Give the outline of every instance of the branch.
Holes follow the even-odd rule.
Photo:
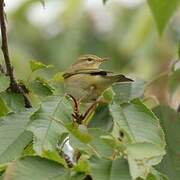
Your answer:
[[[7,40],[6,25],[5,21],[4,4],[4,0],[0,0],[0,22],[1,28],[2,44],[2,50],[4,58],[6,69],[6,74],[9,76],[10,80],[10,89],[14,92],[22,94],[24,98],[25,103],[25,107],[29,108],[32,107],[30,102],[28,98],[23,89],[19,85],[16,80],[13,73],[13,67],[12,67],[9,55],[8,44]]]
[[[0,73],[5,74],[5,72],[2,65],[0,63]]]

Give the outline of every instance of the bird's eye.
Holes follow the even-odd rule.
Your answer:
[[[87,59],[89,62],[93,60],[90,58]]]

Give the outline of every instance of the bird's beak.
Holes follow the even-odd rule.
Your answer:
[[[105,58],[101,58],[102,62],[107,61],[110,59],[106,57]]]

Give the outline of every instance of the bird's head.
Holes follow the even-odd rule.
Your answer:
[[[88,69],[98,69],[101,64],[102,62],[103,64],[103,62],[108,60],[108,58],[102,58],[95,55],[89,54],[85,55],[83,55],[79,57],[77,61],[72,65],[71,69],[75,70]]]

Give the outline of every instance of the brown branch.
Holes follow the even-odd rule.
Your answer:
[[[180,113],[180,103],[177,109],[177,112]]]
[[[0,22],[1,28],[2,44],[2,50],[4,58],[6,69],[6,74],[9,76],[10,80],[10,89],[14,92],[22,94],[24,98],[25,103],[25,107],[29,108],[32,107],[30,102],[28,98],[23,89],[19,85],[16,80],[13,73],[13,67],[12,67],[9,55],[8,44],[7,39],[5,18],[4,7],[4,0],[0,0]]]
[[[5,72],[2,65],[0,63],[0,73],[5,74]]]

